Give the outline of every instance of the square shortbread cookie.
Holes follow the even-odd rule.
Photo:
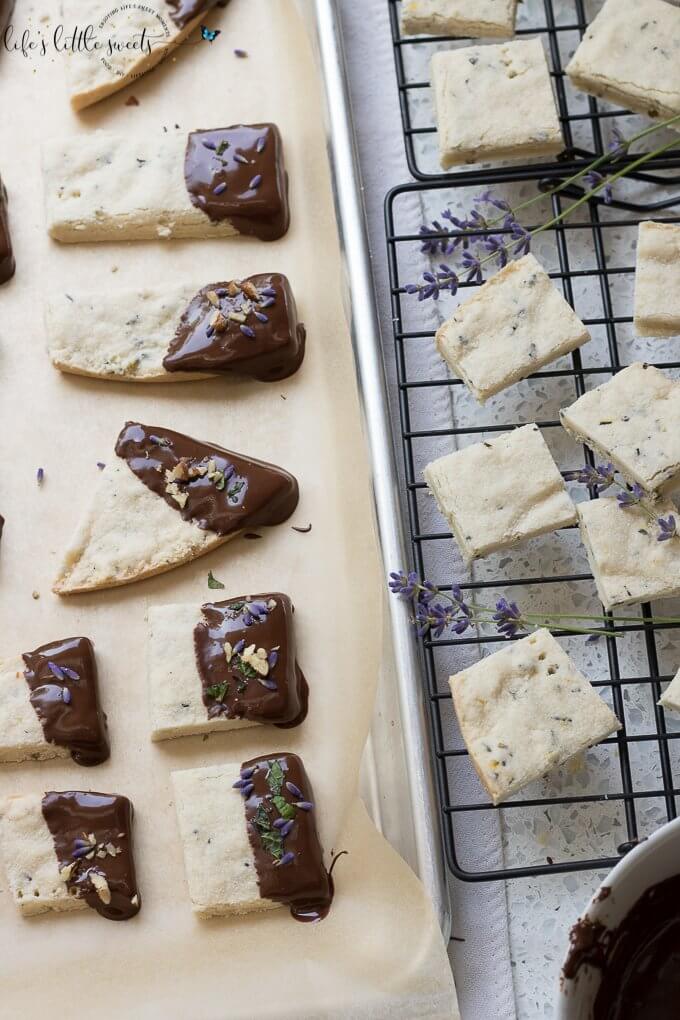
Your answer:
[[[680,539],[658,542],[657,529],[640,506],[621,509],[616,499],[607,497],[578,504],[581,533],[601,602],[609,610],[618,606],[633,604],[680,595]],[[672,515],[677,519],[678,513],[673,504],[659,501],[655,505],[655,512],[664,517]]]
[[[437,52],[432,57],[432,80],[434,91],[441,163],[445,170],[459,164],[498,158],[504,159],[557,154],[564,146],[551,85],[548,65],[541,41],[535,39],[488,46],[476,46]]]
[[[641,336],[669,337],[680,333],[680,225],[644,221],[639,226],[635,280],[635,300],[634,317],[636,332]]]
[[[202,917],[266,910],[286,904],[295,915],[296,908],[303,910],[308,921],[316,908],[330,905],[331,887],[317,835],[312,789],[301,760],[293,754],[277,752],[248,761],[172,773],[176,808],[184,851],[185,869],[193,911]]]
[[[680,669],[675,676],[662,695],[658,703],[666,709],[680,714]]]
[[[473,4],[468,0],[408,0],[402,4],[402,31],[406,34],[424,34],[479,38],[490,37],[508,37],[514,34],[517,0],[477,0]]]
[[[652,117],[670,118],[680,113],[680,10],[661,0],[608,0],[589,26],[566,71],[575,87],[587,93]]]
[[[664,487],[672,489],[680,471],[680,384],[652,366],[636,363],[618,373],[608,382],[585,394],[569,407],[560,411],[562,425],[577,441],[586,443],[595,453],[613,463],[627,479],[638,484],[650,494]]]
[[[519,260],[510,263],[457,308],[452,317],[438,329],[435,342],[439,352],[456,375],[461,378],[480,403],[561,356],[579,347],[590,339],[590,334],[576,314],[552,283],[548,275],[533,255],[529,254]]]
[[[620,729],[620,722],[547,629],[541,629],[477,663],[449,680],[454,704],[462,735],[480,780],[496,805],[523,787]]]
[[[532,424],[455,452],[428,465],[424,472],[425,479],[452,531],[464,556],[469,561],[515,545],[523,540],[573,524],[577,519],[574,505],[568,495],[561,475],[538,427]]]

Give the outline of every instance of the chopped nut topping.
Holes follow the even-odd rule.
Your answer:
[[[259,300],[259,293],[255,285],[250,281],[246,281],[242,286],[242,290],[247,296],[253,300]]]
[[[181,491],[176,483],[172,482],[166,485],[166,493],[171,496],[172,499],[176,501],[181,508],[185,507],[188,500],[188,493]]]
[[[241,659],[261,676],[267,676],[269,669],[267,651],[263,648],[256,649],[256,645],[252,644],[245,649],[241,654]]]
[[[214,306],[218,308],[220,303],[218,296],[214,291],[208,291],[206,294],[208,301]]]
[[[210,325],[218,332],[223,332],[227,327],[227,319],[219,310],[215,312],[210,321]]]
[[[111,903],[112,896],[109,885],[105,877],[97,871],[90,871],[89,878],[97,894],[103,903],[107,905]]]
[[[243,313],[234,311],[228,312],[228,318],[232,321],[242,324],[246,324],[247,316]]]
[[[232,281],[228,284],[227,289],[228,295],[231,297],[235,297],[239,294],[241,289],[239,283],[235,281]]]
[[[232,645],[228,642],[224,642],[224,650],[227,663],[228,664],[230,663],[233,656],[233,650]]]
[[[64,866],[60,869],[60,876],[65,883],[70,878],[76,862],[75,861],[71,863]]]

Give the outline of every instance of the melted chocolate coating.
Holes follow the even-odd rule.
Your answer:
[[[312,788],[301,760],[293,753],[278,753],[265,757],[259,757],[243,763],[241,771],[253,788],[245,800],[245,811],[248,834],[254,857],[261,897],[288,905],[293,917],[300,921],[317,921],[328,915],[333,897],[333,883],[323,863],[323,851],[319,841],[314,817]],[[283,851],[293,859],[276,858],[263,838],[262,831],[277,832],[274,822],[283,816],[273,801],[273,794],[268,777],[272,761],[279,762],[284,774],[283,784],[279,795],[291,806],[300,800],[296,794],[288,790],[286,783],[292,783],[302,794],[304,803],[311,805],[309,810],[295,809],[292,828],[283,840]]]
[[[217,6],[226,6],[225,0],[164,0],[171,9],[170,16],[174,24],[180,29],[184,28],[190,21],[205,14],[210,10]]]
[[[62,876],[71,894],[84,898],[88,906],[110,920],[126,920],[139,913],[141,902],[136,882],[131,833],[133,811],[131,802],[124,796],[88,792],[47,792],[42,802],[43,815],[52,835]],[[105,888],[98,892],[97,883],[101,886],[102,875],[108,886],[108,894]],[[93,846],[94,854],[89,856],[88,846]]]
[[[575,978],[581,967],[587,965],[601,971],[601,982],[593,1005],[592,1020],[676,1020],[680,1006],[680,874],[652,887],[643,894],[616,929],[608,929],[598,923],[579,921],[570,934],[572,946],[564,971],[566,977]]]
[[[224,602],[207,604],[202,607],[203,618],[194,629],[194,643],[197,664],[203,687],[203,700],[210,717],[242,718],[289,728],[299,725],[306,718],[308,702],[308,687],[297,663],[293,623],[293,607],[289,597],[279,592],[252,596],[244,596]],[[242,645],[244,651],[252,645],[257,649],[263,648],[269,657],[266,675],[253,676],[254,671],[234,650]],[[225,653],[225,641],[231,646],[232,652],[229,663]]]
[[[97,668],[92,643],[85,637],[76,637],[46,644],[22,656],[27,667],[24,674],[30,690],[30,700],[42,725],[46,741],[69,749],[73,760],[79,765],[90,766],[101,764],[109,758],[110,752],[105,715],[99,708],[97,685]],[[78,679],[65,675],[61,680],[57,674],[65,669],[77,675]],[[57,667],[56,674],[50,667],[50,662]]]
[[[9,225],[8,206],[8,195],[5,187],[0,177],[0,285],[6,283],[14,276],[16,268],[12,245]]]
[[[4,530],[5,521],[4,517],[0,514],[0,539],[2,538],[3,528]]]
[[[273,465],[236,454],[217,446],[209,445],[170,430],[128,422],[117,440],[116,451],[140,480],[186,520],[192,520],[201,528],[222,535],[228,535],[251,526],[280,524],[291,516],[298,503],[299,493],[297,481],[292,475]],[[165,472],[196,473],[196,477],[171,480]]]
[[[201,210],[214,222],[229,220],[240,233],[268,241],[280,238],[287,232],[290,218],[288,199],[288,180],[284,165],[281,135],[274,124],[241,125],[220,129],[195,131],[189,134],[185,158],[185,182],[192,204]]]
[[[262,381],[282,380],[296,372],[304,358],[306,333],[304,325],[298,322],[296,304],[287,278],[280,274],[254,275],[242,281],[230,281],[208,285],[198,292],[184,312],[163,364],[167,371],[185,371],[235,373],[250,376]]]

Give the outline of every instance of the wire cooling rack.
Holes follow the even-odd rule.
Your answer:
[[[578,165],[606,150],[614,123],[627,135],[648,123],[572,91],[561,69],[593,14],[581,0],[526,0],[520,32],[545,35],[554,71],[555,90],[567,145],[566,156],[556,163],[470,169],[447,175],[422,169],[437,160],[434,127],[417,125],[412,98],[427,88],[417,76],[440,40],[400,38],[398,3],[390,2],[407,155],[417,183],[395,188],[386,198],[386,226],[408,525],[414,569],[446,591],[456,579],[453,541],[427,492],[421,473],[429,460],[490,435],[536,420],[563,472],[593,462],[590,452],[570,441],[559,424],[558,410],[635,360],[649,362],[680,378],[680,340],[636,339],[631,316],[637,227],[641,219],[680,223],[680,151],[664,155],[620,185],[610,206],[598,197],[587,202],[570,219],[539,235],[532,249],[590,330],[592,342],[479,407],[434,351],[434,331],[475,284],[464,284],[457,298],[420,303],[404,289],[418,269],[431,269],[429,256],[420,254],[419,226],[437,218],[443,208],[464,211],[489,187],[512,204],[555,185]],[[450,670],[497,650],[503,638],[486,629],[459,637],[421,640],[432,744],[448,866],[456,877],[470,882],[609,868],[635,843],[676,814],[680,787],[680,722],[656,705],[664,686],[680,665],[680,626],[646,624],[651,605],[625,609],[636,620],[607,628],[617,633],[595,644],[560,630],[554,633],[615,711],[624,729],[588,753],[585,766],[567,767],[495,809],[476,780],[457,726],[446,682]],[[468,597],[521,599],[527,611],[603,613],[576,528],[530,541],[526,549],[488,556],[461,585]],[[497,812],[503,848],[499,866],[491,868],[479,842],[479,813]],[[583,193],[574,186],[533,206],[527,228],[541,224]],[[420,49],[415,81],[408,81],[407,47]],[[658,615],[678,615],[678,601],[653,605]],[[452,573],[442,578],[442,542]],[[571,490],[575,499],[588,498],[588,492]],[[456,255],[431,259],[455,264]]]

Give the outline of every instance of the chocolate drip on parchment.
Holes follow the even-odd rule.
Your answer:
[[[248,375],[262,381],[282,380],[296,372],[304,358],[306,333],[304,325],[298,322],[296,304],[287,278],[280,274],[259,274],[240,281],[229,281],[207,285],[196,294],[184,312],[163,363],[167,371],[189,371]]]
[[[277,525],[288,519],[298,505],[299,493],[297,481],[292,475],[273,465],[236,454],[217,446],[206,444],[164,428],[127,422],[117,441],[116,451],[140,480],[186,520],[193,520],[200,528],[226,536],[247,527]]]
[[[16,268],[9,226],[8,197],[6,189],[0,177],[0,285],[7,282],[14,276]]]
[[[217,6],[223,7],[227,5],[227,0],[165,0],[166,4],[171,8],[170,17],[174,24],[181,30],[194,19],[204,15]]]
[[[220,129],[195,131],[189,134],[185,158],[185,181],[191,202],[214,222],[229,220],[240,233],[268,241],[282,237],[288,229],[290,218],[288,199],[288,180],[284,165],[282,138],[275,124],[264,123],[255,125],[239,125]]]
[[[249,839],[253,852],[261,897],[286,904],[296,920],[305,922],[322,920],[329,912],[333,897],[333,882],[324,865],[323,854],[316,827],[312,788],[301,760],[293,753],[277,753],[263,758],[256,758],[244,763],[241,769],[241,792],[244,797],[246,821]]]
[[[194,628],[194,643],[197,664],[202,683],[203,699],[209,718],[242,718],[289,728],[299,725],[307,715],[308,690],[306,681],[297,663],[293,617],[294,609],[287,595],[280,592],[241,597],[223,602],[206,604],[202,608],[203,619]]]
[[[640,897],[618,927],[610,930],[600,923],[582,919],[572,929],[570,934],[571,948],[563,973],[569,979],[577,978],[582,967],[588,966],[601,972],[601,978],[591,1014],[593,1020],[676,1020],[679,1012],[680,994],[680,874],[651,887]]]
[[[46,644],[32,652],[22,653],[26,668],[24,675],[30,689],[30,700],[42,726],[46,741],[69,749],[73,760],[79,765],[92,766],[100,764],[108,759],[110,755],[105,713],[100,711],[97,684],[97,667],[92,643],[86,637],[75,637]]]
[[[53,838],[61,876],[72,895],[82,897],[91,908],[110,920],[126,920],[139,913],[141,902],[136,880],[131,831],[133,810],[131,802],[124,796],[78,791],[48,792],[42,800],[42,812]]]

